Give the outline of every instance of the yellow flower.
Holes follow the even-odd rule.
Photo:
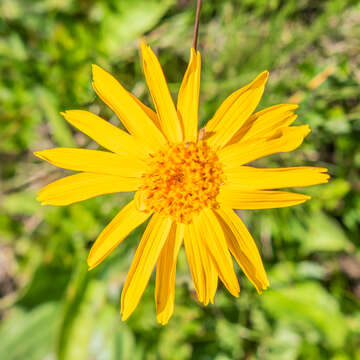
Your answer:
[[[136,252],[122,292],[121,303],[122,320],[126,320],[136,308],[156,264],[156,300],[157,320],[165,325],[173,313],[177,256],[183,240],[191,274],[199,301],[206,305],[213,302],[219,278],[230,293],[237,297],[240,290],[231,254],[260,294],[269,284],[256,244],[243,223],[233,209],[266,209],[297,205],[309,199],[306,195],[274,190],[283,188],[314,185],[327,182],[329,177],[324,168],[308,167],[294,167],[274,169],[262,169],[245,165],[255,160],[275,153],[296,150],[310,130],[308,126],[290,126],[297,117],[293,113],[297,105],[286,104],[276,105],[253,114],[262,96],[268,75],[265,71],[249,84],[230,95],[222,104],[203,130],[198,131],[198,110],[201,64],[200,53],[191,48],[190,61],[181,85],[175,107],[159,62],[149,46],[142,42],[141,48],[144,73],[156,109],[156,113],[123,88],[114,77],[98,66],[93,66],[93,88],[99,96],[115,113],[129,132],[121,130],[96,115],[86,111],[72,110],[63,113],[66,120],[109,151],[63,148],[58,148],[36,152],[38,157],[56,166],[81,172],[53,182],[39,192],[38,200],[43,204],[66,205],[108,193],[135,191],[134,199],[120,211],[101,233],[92,247],[88,259],[89,268],[93,269],[122,242],[131,231],[151,217]]]

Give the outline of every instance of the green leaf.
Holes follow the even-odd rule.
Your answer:
[[[339,306],[335,298],[331,295],[320,285],[314,282],[305,282],[300,284],[296,284],[285,288],[271,289],[267,291],[261,296],[261,300],[266,311],[278,322],[284,322],[290,324],[299,330],[304,332],[303,336],[306,335],[306,331],[310,329],[314,330],[320,334],[326,342],[326,345],[332,348],[339,348],[344,345],[348,330],[347,323],[343,315],[340,311]]]
[[[35,271],[27,288],[22,296],[18,301],[17,304],[24,307],[29,308],[35,307],[44,302],[53,301],[58,301],[62,299],[71,274],[69,269],[64,268],[61,264],[49,263],[42,263]]]
[[[102,24],[102,31],[105,45],[108,52],[116,54],[120,51],[123,52],[123,48],[126,43],[130,41],[136,41],[139,36],[143,34],[155,25],[163,15],[175,2],[175,0],[165,0],[161,1],[155,0],[134,0],[130,1],[122,1],[118,2],[118,12],[109,11],[107,18]]]
[[[298,357],[300,350],[302,338],[295,330],[290,327],[283,324],[279,323],[276,328],[271,337],[266,338],[262,343],[264,347],[264,359],[269,360],[293,360],[298,359]]]
[[[24,312],[19,309],[13,309],[14,313],[7,318],[0,328],[0,359],[13,360],[37,360],[54,357],[53,348],[57,323],[57,317],[59,306],[55,303],[48,303],[40,305],[30,312]]]
[[[35,90],[38,102],[38,103],[43,112],[46,122],[48,122],[51,131],[50,132],[58,146],[67,147],[75,147],[76,144],[72,136],[70,128],[64,118],[60,114],[60,112],[57,107],[58,105],[53,94],[44,88],[39,87]]]
[[[104,284],[96,280],[90,280],[90,276],[87,269],[87,266],[82,264],[79,268],[72,283],[69,287],[61,326],[58,341],[57,351],[59,360],[66,360],[71,359],[84,360],[88,359],[90,340],[97,321],[97,315],[103,304],[105,297]]]
[[[19,192],[15,192],[10,194],[5,197],[0,207],[4,209],[8,214],[14,215],[18,214],[25,215],[33,215],[39,208],[39,204],[36,200],[36,193],[29,191],[23,191]]]
[[[338,251],[351,251],[353,247],[339,223],[335,219],[330,217],[323,212],[320,211],[312,213],[307,222],[308,223],[308,227],[304,233],[301,243],[301,252],[305,255],[318,251],[329,251],[333,252]]]

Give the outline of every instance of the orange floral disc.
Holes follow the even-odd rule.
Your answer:
[[[204,207],[217,208],[218,206],[216,199],[220,189],[220,185],[224,182],[223,170],[216,154],[203,140],[197,143],[189,142],[177,144],[170,144],[166,149],[162,150],[155,154],[149,163],[149,171],[143,175],[143,184],[140,188],[136,196],[137,205],[139,210],[159,213],[166,216],[170,216],[175,220],[182,223],[191,223],[192,215],[199,213]]]

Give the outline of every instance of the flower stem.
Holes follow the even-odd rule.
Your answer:
[[[194,28],[193,38],[193,42],[192,46],[195,50],[197,49],[198,33],[200,16],[201,6],[202,0],[197,0],[197,5],[195,21]]]

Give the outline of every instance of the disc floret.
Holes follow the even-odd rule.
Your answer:
[[[204,207],[217,208],[218,204],[216,200],[220,186],[223,182],[223,172],[222,167],[215,152],[204,141],[200,141],[196,143],[190,142],[175,144],[171,144],[154,155],[149,162],[149,170],[142,177],[143,183],[138,192],[136,197],[139,208],[144,211],[150,211],[173,217],[177,221],[183,223],[190,223],[193,214],[199,213]]]

